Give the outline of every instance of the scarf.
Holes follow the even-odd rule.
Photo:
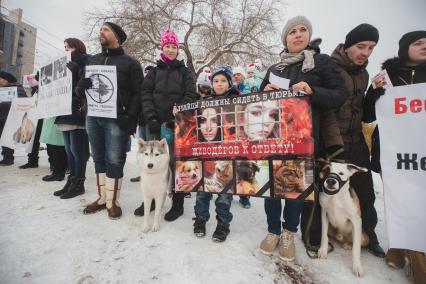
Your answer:
[[[280,56],[282,61],[278,64],[276,66],[276,70],[280,72],[282,72],[287,66],[303,61],[302,68],[302,73],[306,73],[314,69],[315,65],[313,56],[316,54],[316,51],[311,49],[306,49],[298,53],[289,53],[286,51],[282,52]]]
[[[162,61],[167,64],[169,65],[174,61],[172,60],[168,57],[162,52],[160,55]]]

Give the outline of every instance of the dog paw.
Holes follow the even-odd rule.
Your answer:
[[[145,233],[149,232],[151,228],[147,225],[144,225],[143,228],[143,232]]]
[[[358,277],[362,277],[364,276],[364,272],[362,267],[360,263],[356,264],[355,262],[353,265],[353,271],[354,275]]]
[[[160,226],[157,222],[157,224],[154,223],[152,228],[152,232],[157,232],[158,230],[159,232]]]
[[[352,245],[348,243],[343,243],[342,246],[343,249],[346,250],[352,250]]]
[[[318,258],[321,259],[326,259],[328,254],[328,248],[326,245],[325,247],[321,246],[318,251]]]

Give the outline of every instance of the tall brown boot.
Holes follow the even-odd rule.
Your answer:
[[[413,283],[416,284],[426,284],[426,261],[425,254],[421,252],[416,251],[408,250],[406,254],[405,260],[406,264],[406,272],[408,276],[413,277]]]
[[[97,200],[87,206],[86,207],[83,211],[84,214],[92,214],[104,209],[106,209],[106,197],[105,184],[106,174],[104,173],[98,173],[97,172],[96,177],[98,192],[99,196]]]
[[[110,219],[118,219],[122,216],[122,211],[119,205],[118,201],[119,199],[122,182],[122,178],[112,178],[106,177],[106,206],[108,211],[108,215]]]
[[[387,253],[386,258],[385,260],[387,265],[391,267],[396,269],[400,269],[404,267],[404,262],[405,250],[401,249],[390,248]]]

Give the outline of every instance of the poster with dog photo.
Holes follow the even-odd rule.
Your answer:
[[[176,163],[175,186],[175,190],[179,192],[185,192],[198,191],[202,183],[202,161],[177,161]]]
[[[313,182],[314,171],[313,170],[313,163],[309,160],[303,160],[300,159],[296,160],[272,160],[273,180],[273,196],[276,198],[295,199],[299,199]],[[314,193],[310,192],[308,196],[302,199],[309,200],[314,200]]]
[[[223,193],[234,194],[235,185],[234,168],[233,161],[229,160],[220,160],[216,161],[204,161],[203,166],[203,171],[204,175],[203,182],[204,185],[203,190],[204,192],[215,193]]]
[[[26,152],[30,153],[32,149],[38,117],[38,113],[36,108],[35,97],[29,98],[16,98],[12,99],[12,103],[0,140],[0,145],[14,149],[19,145],[26,145]]]
[[[270,190],[269,181],[269,162],[266,160],[260,160],[256,161],[252,160],[241,160],[236,162],[236,194],[241,195],[265,196],[269,196],[269,188]]]
[[[39,99],[37,107],[39,112],[39,118],[45,118],[63,115],[68,115],[72,113],[71,105],[72,97],[72,72],[69,71],[66,65],[71,59],[70,53],[61,53],[63,54],[50,59],[41,66],[40,70]]]
[[[227,98],[210,99],[177,106],[179,112],[176,119],[175,142],[175,153],[177,161],[184,161],[189,160],[202,162],[203,190],[216,193],[226,191],[237,194],[275,198],[284,198],[293,199],[310,197],[306,194],[299,194],[306,189],[312,190],[313,176],[312,171],[314,143],[312,133],[312,118],[309,98],[304,94],[291,92],[287,90],[254,93]],[[304,172],[300,177],[294,177],[300,183],[300,187],[290,190],[287,184],[275,186],[280,189],[274,194],[274,180],[275,176],[273,161],[293,160]],[[226,168],[229,172],[227,177],[233,181],[233,185],[225,184],[231,188],[225,188],[223,177],[218,175]],[[252,171],[252,176],[248,178],[248,170]]]

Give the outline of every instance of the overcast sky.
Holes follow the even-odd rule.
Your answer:
[[[322,52],[330,54],[338,43],[343,42],[347,33],[360,23],[368,23],[377,27],[380,33],[380,40],[374,52],[370,58],[369,70],[372,75],[380,69],[380,65],[384,60],[397,54],[399,40],[404,33],[418,29],[426,30],[426,22],[425,18],[426,0],[354,0],[350,1],[342,0],[287,0],[280,17],[283,23],[279,23],[280,30],[288,18],[298,15],[304,15],[312,22],[313,30],[313,37],[320,37],[324,40],[321,46]],[[9,9],[22,8],[24,21],[28,22],[38,28],[37,55],[36,63],[41,63],[48,56],[63,50],[63,39],[67,37],[77,37],[85,40],[85,23],[83,23],[83,14],[85,10],[91,10],[95,7],[104,7],[108,4],[108,0],[39,0],[35,1],[27,0],[3,0],[1,5]],[[9,13],[6,9],[2,8],[2,13]]]

